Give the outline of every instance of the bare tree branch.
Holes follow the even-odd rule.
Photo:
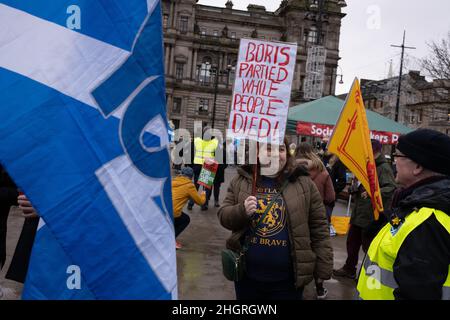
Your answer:
[[[427,72],[429,76],[435,79],[450,79],[450,31],[447,36],[447,39],[443,39],[440,43],[433,42],[427,46],[430,48],[430,55],[420,61],[423,69]]]

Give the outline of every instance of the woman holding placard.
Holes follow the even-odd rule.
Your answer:
[[[303,167],[297,167],[288,151],[288,145],[286,141],[281,145],[260,145],[257,166],[244,166],[238,168],[238,175],[232,180],[222,207],[218,210],[218,216],[222,225],[233,232],[227,243],[227,248],[245,254],[245,273],[242,279],[235,282],[236,296],[238,300],[257,299],[302,299],[304,287],[316,277],[323,279],[330,279],[333,265],[333,257],[324,205],[316,187],[308,176],[307,170]],[[256,167],[256,192],[252,195],[253,171]]]

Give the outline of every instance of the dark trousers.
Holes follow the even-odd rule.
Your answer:
[[[353,225],[351,225],[348,233],[346,245],[347,247],[347,259],[343,269],[351,273],[356,273],[358,261],[359,251],[362,246],[363,252],[367,253],[369,247],[374,237],[368,235],[364,233],[363,228]]]
[[[245,276],[241,281],[235,282],[236,299],[239,300],[303,300],[303,288],[296,289],[293,280],[289,280],[277,282],[262,282],[251,279]]]
[[[0,206],[0,270],[1,270],[6,260],[6,246],[7,226],[7,222],[10,209],[10,207],[8,206]]]
[[[175,237],[179,237],[177,236],[189,225],[190,221],[190,217],[186,214],[183,212],[182,212],[180,217],[178,217],[174,219]]]
[[[34,217],[32,218],[26,218],[24,222],[20,236],[10,265],[8,271],[5,276],[5,278],[19,282],[24,283],[27,274],[29,262],[31,257],[32,249],[38,226],[39,222],[39,217]]]
[[[220,182],[215,182],[213,186],[213,193],[210,188],[206,190],[206,204],[208,204],[212,193],[214,194],[214,199],[217,203],[219,201],[220,189],[222,183]]]
[[[201,174],[202,165],[194,164],[192,166],[194,173],[194,183],[197,190],[198,190],[199,186],[198,186],[197,182],[199,178],[200,172]],[[194,202],[191,198],[188,203],[188,204],[191,208],[194,204]],[[208,188],[206,191],[207,195],[208,193]]]
[[[329,224],[331,223],[332,211],[333,213],[334,206],[325,205],[326,212],[327,218],[327,220]]]

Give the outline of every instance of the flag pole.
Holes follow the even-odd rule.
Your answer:
[[[352,196],[350,193],[347,207],[346,216],[348,217],[350,214],[350,209],[352,197]]]
[[[259,149],[259,142],[257,142],[256,155],[256,164],[253,165],[253,173],[252,190],[252,195],[255,196],[256,196],[256,189],[257,175],[258,165],[259,159],[258,161]]]

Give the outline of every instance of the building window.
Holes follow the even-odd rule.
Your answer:
[[[205,29],[202,29],[200,33],[201,37],[206,37],[207,33]]]
[[[228,84],[234,84],[236,76],[236,68],[234,64],[233,68],[232,66],[229,72]]]
[[[315,44],[317,42],[318,34],[317,28],[314,26],[312,26],[309,31],[308,34],[307,42],[311,44]]]
[[[176,65],[176,80],[179,81],[183,80],[184,76],[184,64],[178,63]]]
[[[430,100],[430,93],[427,89],[427,91],[424,91],[423,94],[423,101],[425,102],[429,102]]]
[[[233,84],[235,80],[236,74],[236,70],[237,60],[233,57],[228,57],[227,64],[228,77],[227,80],[227,85]]]
[[[201,98],[199,101],[199,113],[202,114],[208,114],[209,104],[209,99],[205,99]]]
[[[383,101],[379,100],[378,102],[377,100],[378,104],[377,107],[378,109],[382,109],[383,107]]]
[[[411,124],[415,123],[415,111],[411,111],[410,113],[410,117],[409,121]]]
[[[436,90],[437,99],[438,101],[447,100],[448,98],[449,91],[443,88],[439,88],[437,89]]]
[[[173,119],[171,120],[174,126],[174,130],[176,130],[180,128],[180,120],[178,119]]]
[[[432,119],[433,121],[437,121],[446,120],[444,119],[449,117],[448,116],[447,114],[444,118],[444,113],[442,109],[434,109],[433,111],[433,115]]]
[[[310,7],[313,8],[318,8],[319,2],[318,0],[310,0]]]
[[[180,19],[180,33],[185,34],[188,32],[188,19],[190,19],[186,16],[181,16]]]
[[[219,31],[218,30],[214,30],[213,32],[213,36],[215,37],[219,37]]]
[[[299,91],[303,91],[304,85],[305,80],[306,76],[302,75],[300,78],[299,88],[298,89]]]
[[[181,113],[182,105],[182,98],[176,97],[175,98],[174,96],[173,101],[172,113],[178,114]]]
[[[211,58],[207,57],[206,56],[203,60],[202,64],[198,67],[197,73],[198,77],[198,81],[203,85],[207,86],[210,84],[212,75],[211,72],[211,66],[212,68],[211,62]]]
[[[166,28],[168,27],[169,20],[169,16],[168,14],[164,14],[163,17],[163,27]]]
[[[420,109],[418,112],[417,121],[418,123],[422,123],[423,113],[423,109]]]
[[[234,39],[232,40],[236,39],[236,32],[231,32],[231,39]]]

